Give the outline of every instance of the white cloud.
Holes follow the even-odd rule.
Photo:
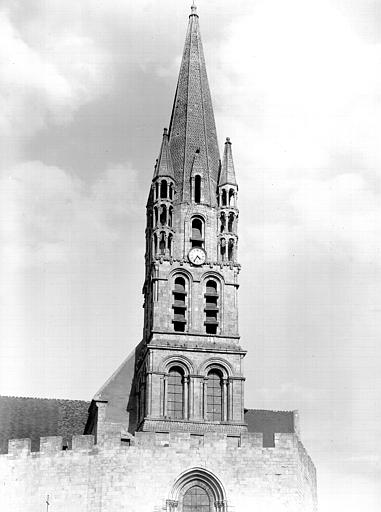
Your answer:
[[[101,95],[109,88],[112,77],[110,72],[106,73],[109,59],[107,53],[86,35],[79,35],[69,30],[60,34],[44,30],[50,37],[44,37],[41,33],[44,29],[39,25],[33,37],[26,38],[13,22],[5,10],[0,15],[0,106],[2,113],[0,124],[0,134],[2,141],[2,166],[8,165],[10,158],[17,158],[25,139],[50,123],[60,123],[69,121],[76,110],[82,105]],[[38,44],[42,39],[45,44]]]
[[[253,193],[240,195],[241,213],[252,221],[246,232],[253,237],[243,241],[244,246],[262,250],[266,258],[284,258],[296,254],[315,254],[338,257],[348,257],[376,263],[380,261],[381,243],[381,210],[380,206],[381,146],[378,140],[381,129],[381,104],[378,93],[381,83],[381,59],[378,46],[364,42],[331,3],[293,0],[287,3],[274,1],[253,3],[245,17],[235,18],[227,31],[227,38],[219,49],[212,80],[217,91],[217,115],[222,121],[223,132],[232,136],[239,180]]]
[[[105,171],[91,187],[86,186],[79,179],[59,168],[45,165],[41,162],[24,162],[4,173],[0,183],[1,227],[3,251],[10,256],[2,261],[6,269],[68,261],[68,259],[78,257],[85,258],[89,251],[95,254],[122,237],[119,220],[125,221],[128,216],[134,216],[134,198],[130,202],[125,199],[131,191],[137,196],[137,174],[130,166],[113,168]]]

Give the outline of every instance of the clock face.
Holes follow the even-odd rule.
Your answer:
[[[204,249],[200,247],[194,247],[189,251],[188,256],[188,258],[191,263],[195,265],[202,265],[206,260],[206,253]]]

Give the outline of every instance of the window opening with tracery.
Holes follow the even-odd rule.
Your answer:
[[[185,494],[183,499],[183,503],[182,512],[211,512],[212,510],[209,496],[205,490],[201,487],[196,485],[190,488]]]

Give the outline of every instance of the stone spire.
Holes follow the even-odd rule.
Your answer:
[[[219,153],[215,123],[199,27],[198,16],[196,12],[196,7],[193,3],[190,16],[172,112],[169,133],[169,143],[171,152],[178,195],[178,202],[190,202],[191,193],[190,188],[191,173],[196,151],[198,151],[198,159],[203,170],[203,175],[206,191],[206,203],[212,206],[216,205],[216,194],[219,166]]]
[[[171,177],[174,181],[174,173],[171,155],[169,146],[168,135],[168,130],[165,128],[164,130],[162,143],[160,151],[159,157],[155,166],[154,179],[160,177]]]
[[[223,160],[218,185],[221,186],[229,184],[237,187],[237,183],[236,180],[233,160],[232,155],[231,142],[229,137],[226,138]]]

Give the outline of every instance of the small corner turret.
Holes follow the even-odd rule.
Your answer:
[[[232,152],[230,137],[226,137],[223,159],[220,171],[218,186],[219,222],[219,257],[221,262],[237,262],[238,235],[237,233],[238,223],[238,217],[239,213],[237,205],[238,186],[236,180]]]
[[[151,199],[149,202],[147,216],[148,216],[149,242],[147,245],[147,252],[149,256],[149,263],[158,257],[165,257],[170,258],[172,254],[173,228],[173,204],[175,189],[175,184],[173,166],[169,145],[167,128],[164,128],[163,137],[159,156],[155,165],[150,195]]]

